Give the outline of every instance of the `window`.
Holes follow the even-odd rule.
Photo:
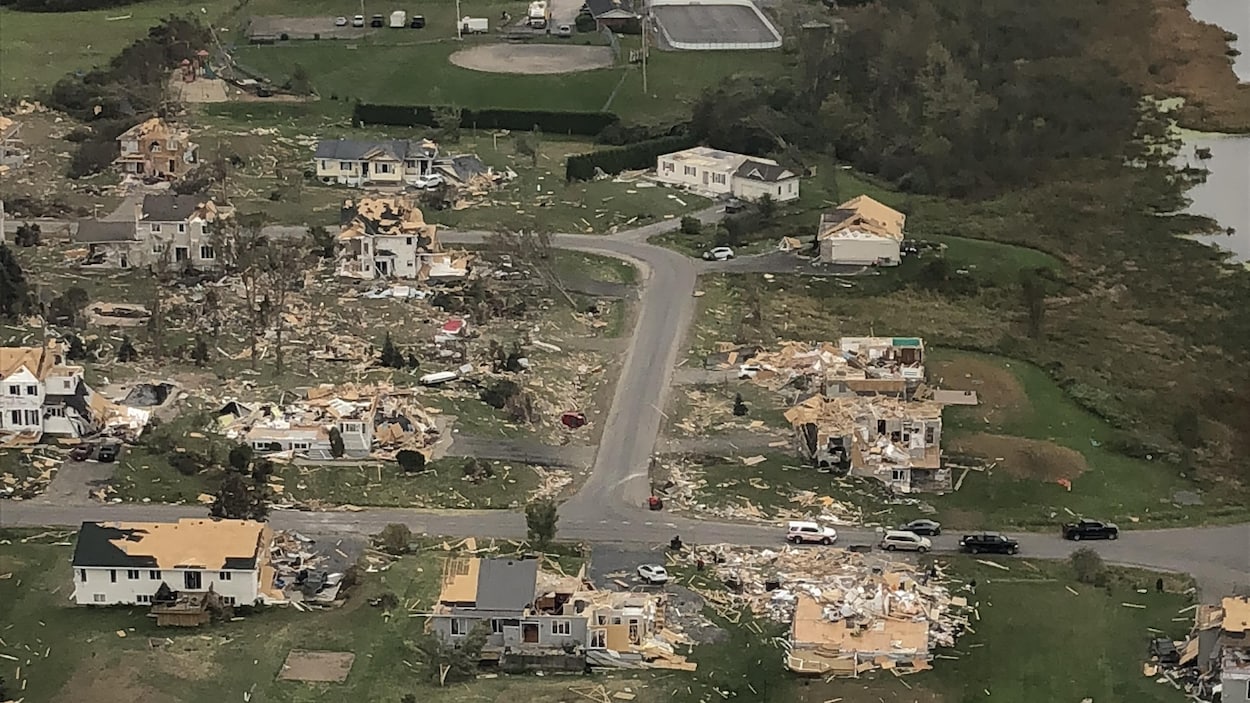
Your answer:
[[[152,595],[141,595],[136,595],[136,602],[139,604],[150,604],[152,601]]]
[[[411,237],[406,237],[406,245],[412,246],[413,242],[413,238]]]
[[[106,598],[105,594],[96,593],[98,594],[93,594],[93,603],[102,603],[106,602]]]
[[[8,391],[10,395],[20,395],[21,391],[21,385],[10,385]]]
[[[45,417],[66,417],[65,407],[56,406],[58,407],[51,407],[45,408]]]
[[[72,380],[67,378],[61,381],[62,389],[69,392],[72,388]]]
[[[22,415],[20,410],[12,410],[10,413],[10,425],[14,427],[21,426],[22,424]]]
[[[391,165],[384,163],[379,163],[375,165],[375,171],[378,173],[391,173]]]
[[[184,223],[180,223],[177,225],[177,229],[178,233],[185,233],[186,231],[186,224]]]
[[[189,247],[175,247],[175,261],[180,262],[187,261],[190,257]]]
[[[79,581],[85,583],[87,579],[87,571],[84,569],[78,569]]]
[[[117,583],[117,571],[112,569],[110,571],[110,583]]]
[[[38,410],[25,410],[26,424],[29,425],[41,425],[41,418]]]
[[[690,166],[684,166],[683,169],[684,175],[688,176],[692,176],[697,175],[697,168]]]
[[[153,240],[151,249],[153,254],[158,254],[162,253],[164,249],[164,245],[161,241],[157,240]]]
[[[491,619],[491,634],[502,634],[504,627],[504,621],[500,619]]]
[[[462,618],[453,618],[451,621],[451,636],[462,636],[467,634],[468,629],[467,620]]]
[[[600,626],[605,626],[607,623],[607,616],[603,614],[598,614],[596,617],[596,624]]]
[[[292,442],[290,447],[294,450],[305,450],[309,449],[309,442]]]
[[[622,620],[620,616],[613,616],[612,619],[612,623],[610,623],[614,625],[618,625],[622,624]]]
[[[198,590],[202,588],[202,573],[197,570],[191,570],[184,572],[184,587],[189,590]]]
[[[344,161],[340,163],[340,170],[351,171],[352,169],[352,163],[350,162]]]
[[[31,396],[38,395],[39,390],[37,385],[25,385],[25,391],[26,395]]]
[[[606,648],[606,629],[595,629],[591,631],[590,644],[588,645],[592,648]]]
[[[712,179],[714,183],[722,184],[726,183],[726,174],[713,174]]]
[[[229,581],[232,577],[232,573],[223,571],[218,573],[218,579],[224,581]]]
[[[673,172],[675,169],[675,165],[670,162],[664,162],[662,165],[662,170],[666,172]]]
[[[140,570],[127,570],[127,576],[128,580],[138,580],[140,577]]]
[[[221,596],[221,601],[224,605],[233,607],[236,603],[236,598],[232,596]]]
[[[150,231],[153,233],[161,233],[161,224],[150,224]]]
[[[925,441],[926,446],[930,446],[934,444],[935,434],[935,428],[932,426],[927,426],[924,433]]]
[[[892,472],[892,481],[899,482],[905,481],[907,478],[907,470],[903,469],[893,469]]]
[[[150,580],[161,580],[161,571],[157,570],[151,570],[148,572]]]
[[[569,620],[551,620],[551,634],[556,635],[571,635],[571,624]]]
[[[200,248],[200,258],[207,260],[215,259],[215,251],[213,247],[209,245],[202,245]]]

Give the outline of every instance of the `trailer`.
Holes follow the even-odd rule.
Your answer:
[[[407,13],[403,10],[395,10],[390,15],[389,28],[405,28],[407,24]]]
[[[527,15],[528,24],[531,28],[538,29],[545,29],[550,19],[550,10],[546,0],[535,0],[529,4]]]
[[[488,19],[484,18],[466,17],[460,19],[461,30],[464,34],[483,34],[489,31]]]

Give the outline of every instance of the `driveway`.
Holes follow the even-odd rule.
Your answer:
[[[91,490],[97,490],[109,484],[116,466],[116,462],[103,463],[92,460],[83,462],[65,460],[58,469],[51,482],[42,494],[32,501],[36,503],[62,506],[93,505],[97,504],[90,496]]]

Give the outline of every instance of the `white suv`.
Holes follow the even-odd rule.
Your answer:
[[[888,551],[902,550],[909,551],[917,551],[923,553],[929,551],[932,546],[931,542],[928,538],[922,537],[913,532],[907,531],[892,530],[886,532],[880,543],[880,547]]]
[[[832,528],[822,526],[814,522],[792,521],[788,525],[786,540],[794,544],[808,543],[833,544],[837,538],[836,531]]]

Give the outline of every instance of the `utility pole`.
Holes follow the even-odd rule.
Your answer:
[[[457,29],[457,36],[458,40],[462,40],[463,25],[461,19],[460,0],[456,0],[456,18],[455,18]]]
[[[644,98],[648,94],[647,69],[648,40],[649,9],[644,15],[642,21],[642,77]]]
[[[5,208],[3,199],[0,199],[0,244],[6,243],[5,218]]]

